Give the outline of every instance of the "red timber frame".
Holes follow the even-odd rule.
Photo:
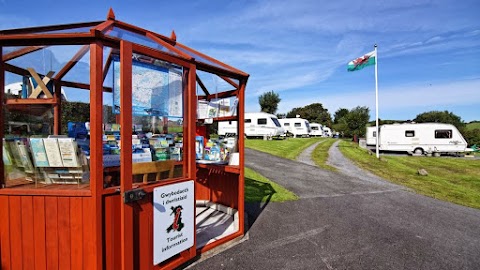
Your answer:
[[[53,78],[55,91],[52,99],[6,99],[4,91],[0,91],[2,106],[0,113],[0,135],[4,139],[4,108],[27,111],[54,107],[54,134],[61,134],[61,86],[90,90],[90,184],[88,188],[76,189],[61,188],[37,189],[32,187],[18,188],[6,188],[3,159],[0,159],[0,269],[172,269],[188,262],[204,252],[244,235],[244,102],[246,85],[249,75],[177,42],[175,33],[168,37],[116,20],[111,9],[105,21],[7,30],[0,31],[0,90],[5,88],[5,72],[28,76],[28,71],[7,62],[23,55],[56,45],[81,45],[81,49],[71,59]],[[132,53],[144,55],[180,66],[183,70],[184,108],[184,152],[182,177],[142,187],[149,195],[138,204],[123,203],[122,194],[132,189],[132,150],[130,137],[132,133]],[[195,180],[195,199],[211,201],[236,209],[239,217],[239,231],[197,249],[195,241],[192,247],[158,265],[153,265],[152,232],[152,192],[155,187],[187,181]],[[238,116],[218,118],[217,120],[238,120],[238,132],[239,166],[229,166],[196,164],[195,157],[196,113],[197,99],[210,99],[231,96],[238,97]],[[121,150],[120,189],[103,187],[102,127],[103,93],[113,91],[108,87],[102,86],[112,60],[111,53],[104,55],[104,47],[109,47],[119,53],[121,66],[120,77],[122,86],[120,96],[121,111],[119,122],[122,127],[121,138],[123,146]],[[90,52],[90,84],[62,80],[64,77],[87,52]],[[141,35],[164,47],[167,51],[161,51],[107,35],[115,27]],[[232,86],[235,90],[211,94],[197,75],[197,70],[215,74]],[[58,31],[87,27],[90,31],[78,33],[59,33]],[[24,46],[18,50],[4,54],[4,47]],[[197,97],[196,86],[197,82],[206,95]],[[196,56],[207,61],[197,61]]]

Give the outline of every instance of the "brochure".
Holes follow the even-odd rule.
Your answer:
[[[76,146],[74,140],[71,138],[58,138],[58,143],[60,151],[63,164],[64,167],[80,167],[80,166],[76,152]]]
[[[46,152],[42,138],[30,138],[30,144],[33,156],[33,159],[36,167],[49,167],[49,163],[48,161]]]
[[[63,167],[63,164],[57,140],[57,138],[44,138],[43,140],[46,153],[49,163],[50,167]]]

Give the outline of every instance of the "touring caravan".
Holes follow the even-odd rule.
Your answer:
[[[300,118],[285,118],[283,119],[279,119],[279,120],[281,124],[284,128],[286,132],[292,134],[294,138],[298,136],[303,137],[308,137],[311,131],[310,125],[308,121],[308,120]]]
[[[366,134],[366,145],[369,146],[376,146],[376,126],[369,126],[371,127],[367,127]],[[380,127],[381,129],[381,126]]]
[[[314,137],[319,136],[323,136],[323,126],[321,124],[315,123],[310,123],[310,126],[311,130],[309,135]]]
[[[323,132],[324,132],[323,136],[326,137],[332,137],[332,132],[330,128],[328,127],[323,127]]]
[[[453,154],[465,152],[467,147],[467,143],[456,127],[450,124],[438,123],[408,123],[402,124],[381,125],[379,129],[379,151],[397,151],[419,154],[431,154],[437,156],[444,154]],[[368,127],[366,142],[368,146],[375,146],[377,137],[375,127]]]
[[[285,132],[284,128],[280,125],[279,121],[275,115],[262,112],[256,113],[245,113],[245,123],[244,132],[246,137],[264,137],[262,136],[274,137],[283,136]],[[218,123],[218,134],[221,136],[225,136],[231,134],[237,134],[237,121],[223,121]]]

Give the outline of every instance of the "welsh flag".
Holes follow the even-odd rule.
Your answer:
[[[367,66],[374,65],[375,65],[376,61],[376,56],[375,51],[372,51],[356,59],[349,62],[348,65],[348,71],[353,71],[360,70]]]

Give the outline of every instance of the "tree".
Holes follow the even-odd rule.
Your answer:
[[[477,147],[480,147],[480,129],[476,128],[477,129],[465,129],[463,135],[469,146],[477,145]]]
[[[345,108],[341,108],[337,110],[334,115],[334,124],[338,124],[340,119],[347,115],[349,112],[349,110]]]
[[[273,114],[277,111],[279,102],[281,101],[279,95],[272,90],[272,91],[264,93],[265,94],[260,95],[259,100],[260,107],[262,112]]]
[[[312,123],[319,123],[325,126],[331,126],[332,119],[330,114],[327,109],[325,109],[321,103],[314,103],[304,107],[294,108],[286,114],[287,118],[295,118],[297,114],[302,118],[307,120]]]
[[[339,132],[344,134],[344,136],[349,137],[353,137],[354,135],[361,136],[365,136],[366,130],[366,126],[368,123],[370,116],[368,107],[363,107],[357,106],[349,111],[343,108],[336,111],[335,116],[335,122],[336,122],[333,126],[334,129]]]
[[[350,136],[356,135],[361,137],[365,136],[366,132],[366,126],[369,120],[370,116],[370,112],[368,107],[362,106],[364,107],[357,106],[349,111],[349,112],[344,118],[348,128],[347,133]]]
[[[417,114],[416,118],[413,120],[418,123],[434,122],[441,123],[448,123],[453,125],[463,133],[465,126],[466,126],[459,116],[456,115],[451,112],[447,111],[431,111],[429,112],[425,112],[418,115]]]

